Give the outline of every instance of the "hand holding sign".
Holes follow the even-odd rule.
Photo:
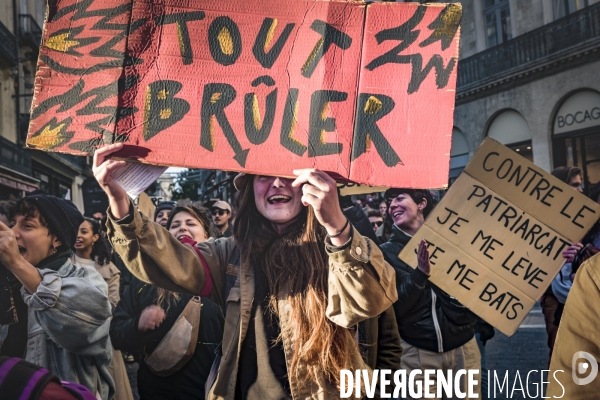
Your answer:
[[[577,254],[583,247],[584,246],[580,243],[572,243],[562,254],[564,258],[565,258],[567,262],[573,262],[574,258]]]
[[[424,273],[429,276],[430,274],[430,268],[429,253],[427,247],[427,241],[423,239],[419,244],[417,257],[418,259],[418,268]]]
[[[513,334],[537,300],[547,289],[567,258],[571,259],[581,247],[578,243],[600,215],[600,206],[590,199],[575,191],[563,182],[489,137],[483,143],[459,177],[400,254],[400,258],[410,265],[421,269],[425,259],[421,241],[426,238],[432,266],[430,281],[462,303],[466,307],[508,336]]]
[[[114,180],[112,175],[115,171],[124,166],[127,162],[108,159],[109,155],[119,150],[123,147],[122,143],[118,143],[103,147],[97,150],[94,155],[93,166],[93,173],[100,186],[108,196],[111,211],[114,218],[119,219],[123,218],[129,213],[129,198],[125,190]]]
[[[312,169],[301,169],[299,170],[294,170],[294,174],[298,176],[291,186],[297,187],[301,185],[303,193],[302,201],[305,206],[311,205],[314,210],[316,216],[320,224],[325,227],[329,235],[335,235],[341,231],[341,235],[332,238],[333,245],[340,245],[344,243],[348,240],[350,234],[348,229],[345,229],[347,220],[342,211],[339,205],[336,181],[323,171]]]

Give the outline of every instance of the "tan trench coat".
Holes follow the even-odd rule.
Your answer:
[[[600,253],[583,263],[576,274],[575,280],[567,298],[557,335],[550,365],[550,372],[547,378],[549,382],[546,396],[571,400],[584,400],[600,398],[600,376],[593,379],[588,383],[581,381],[577,385],[572,378],[583,379],[591,376],[593,363],[597,365],[600,359]],[[583,374],[579,374],[579,364],[587,364],[588,368]],[[585,352],[589,358],[590,355],[594,360],[586,359],[581,352]]]
[[[397,299],[395,272],[385,261],[377,245],[353,230],[350,246],[343,250],[329,253],[328,302],[326,314],[331,321],[345,328],[354,328],[359,322],[376,317],[385,312]],[[134,210],[132,223],[118,225],[109,214],[107,225],[108,237],[130,271],[138,278],[169,290],[194,294],[199,294],[205,283],[205,274],[202,264],[192,248],[181,243],[162,227]],[[246,335],[250,320],[255,287],[254,272],[249,265],[242,263],[238,279],[228,296],[224,299],[228,262],[236,245],[233,238],[222,238],[196,244],[207,262],[213,282],[213,290],[209,297],[223,309],[227,309],[222,347],[222,357],[218,375],[209,395],[210,399],[234,399],[241,344]],[[339,392],[321,375],[315,381],[301,384],[290,380],[291,394],[294,399],[324,399],[339,398]],[[292,358],[293,340],[291,332],[287,329],[289,310],[286,293],[279,293],[278,313],[283,339],[284,352],[288,366]],[[354,361],[352,369],[370,369],[364,362],[358,350],[352,356]]]

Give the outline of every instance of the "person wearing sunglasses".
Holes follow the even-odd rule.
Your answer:
[[[212,216],[213,222],[219,232],[219,237],[232,237],[232,227],[229,221],[231,217],[231,208],[230,204],[225,201],[217,201],[211,206]]]
[[[368,218],[371,224],[374,231],[376,232],[378,229],[383,223],[383,219],[379,210],[370,210],[368,213]]]

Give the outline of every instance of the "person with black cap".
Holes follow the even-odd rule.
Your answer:
[[[171,212],[176,204],[174,201],[165,201],[158,204],[155,210],[154,215],[154,221],[159,224],[166,228],[169,217]]]
[[[25,325],[28,339],[20,344],[22,348],[13,350],[25,356],[26,361],[42,366],[63,380],[79,383],[91,390],[98,398],[111,399],[116,389],[108,371],[112,355],[109,337],[111,310],[107,286],[100,274],[93,268],[73,265],[71,261],[72,250],[79,226],[84,218],[72,202],[49,195],[35,195],[14,201],[11,205],[9,227],[0,222],[0,263],[11,272],[21,285],[20,293],[27,307],[26,318],[20,319],[16,325]],[[16,343],[9,337],[12,331],[3,326],[0,330],[0,349],[4,343]]]

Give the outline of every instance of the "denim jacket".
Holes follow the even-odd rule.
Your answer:
[[[109,334],[111,307],[108,297],[108,287],[102,277],[94,268],[74,266],[69,258],[57,271],[50,269],[39,269],[42,280],[35,293],[31,294],[23,287],[21,293],[28,308],[28,338],[26,356],[27,361],[42,366],[62,380],[81,383],[103,399],[112,399],[114,392],[114,384],[108,370],[112,355]],[[0,334],[0,342],[4,338]]]

